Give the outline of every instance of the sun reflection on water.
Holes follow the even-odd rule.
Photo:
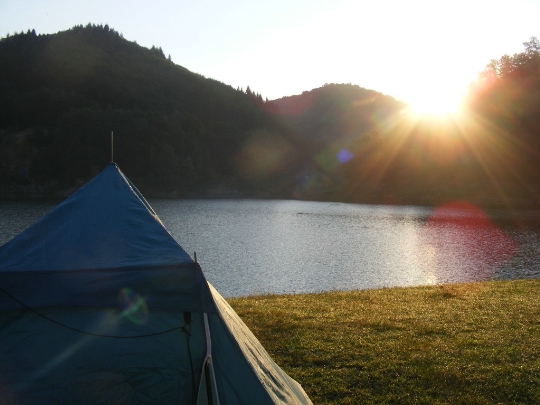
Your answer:
[[[495,270],[501,267],[513,257],[519,250],[519,245],[493,223],[481,209],[469,203],[463,202],[453,202],[436,208],[421,230],[421,237],[425,246],[429,247],[434,251],[435,263],[434,269],[438,282],[448,282],[457,278],[462,280],[491,279]]]

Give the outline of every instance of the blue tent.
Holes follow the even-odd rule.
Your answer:
[[[200,267],[170,235],[148,203],[115,164],[111,163],[98,175],[39,221],[0,248],[0,403],[8,404],[312,404],[300,385],[279,368],[230,306],[206,280]]]

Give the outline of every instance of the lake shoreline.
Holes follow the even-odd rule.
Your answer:
[[[536,211],[540,211],[540,203],[516,199],[503,202],[498,200],[482,201],[469,200],[465,198],[459,199],[440,200],[435,202],[431,200],[420,200],[399,202],[393,201],[386,201],[346,199],[339,200],[335,199],[313,199],[278,196],[238,195],[226,193],[224,194],[202,193],[177,194],[161,193],[147,193],[144,197],[148,200],[207,200],[252,201],[288,201],[311,202],[318,202],[350,204],[391,206],[400,207],[415,206],[429,208],[436,208],[450,202],[467,202],[482,208],[488,212],[491,210],[499,210],[510,213],[514,213],[521,210]],[[61,193],[50,195],[35,193],[0,193],[0,201],[5,202],[45,202],[54,201],[61,202],[72,194],[75,190],[68,193]]]
[[[536,227],[540,213],[536,211],[522,211],[518,221],[496,210],[487,214],[468,205],[438,209],[415,206],[391,206],[287,200],[149,199],[150,204],[172,236],[192,257],[195,251],[207,279],[226,297],[240,297],[266,293],[300,293],[339,290],[370,289],[383,287],[429,285],[445,283],[540,277],[540,226]],[[6,243],[53,208],[58,201],[41,202],[33,200],[28,202],[0,202],[0,244]]]

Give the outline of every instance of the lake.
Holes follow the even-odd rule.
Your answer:
[[[465,204],[448,205],[437,209],[411,206],[384,206],[338,203],[277,200],[149,200],[171,234],[191,256],[195,252],[207,279],[226,297],[273,293],[306,293],[335,290],[369,289],[385,287],[426,285],[487,280],[540,278],[540,226],[504,225],[504,214],[491,213],[489,218],[478,208]],[[0,245],[6,242],[49,211],[57,203],[49,202],[4,202],[0,203]],[[525,225],[539,222],[540,212],[521,212],[520,217]]]

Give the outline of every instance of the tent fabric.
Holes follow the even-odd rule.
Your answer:
[[[34,271],[87,270],[149,266],[156,265],[175,265],[192,261],[189,256],[168,233],[155,213],[126,180],[115,164],[109,164],[102,172],[34,225],[21,233],[17,238],[2,247],[0,259],[3,265],[1,271]]]
[[[120,318],[113,308],[106,311],[71,311],[63,310],[41,311],[47,318],[23,310],[9,313],[2,313],[0,324],[0,403],[19,405],[42,404],[166,404],[190,404],[192,393],[191,372],[189,366],[190,353],[194,362],[201,363],[205,352],[204,342],[191,338],[189,354],[186,345],[186,340],[181,330],[177,329],[170,332],[144,338],[138,336],[170,329],[183,322],[180,317],[173,314],[152,313],[149,322],[140,326],[127,317]],[[48,319],[53,319],[59,323],[95,333],[86,334],[51,323]],[[193,336],[198,332],[194,329]]]
[[[0,248],[0,285],[28,306],[34,308],[46,305],[59,305],[88,307],[116,305],[118,292],[126,285],[144,295],[150,306],[164,310],[173,310],[179,307],[190,307],[186,310],[213,311],[209,292],[203,275],[198,266],[166,230],[153,210],[115,164],[110,164],[101,173],[35,224]],[[31,282],[24,282],[32,273]]]
[[[249,399],[244,403],[263,403],[258,402],[263,395],[268,397],[267,404],[305,404],[300,399],[304,397],[305,393],[299,384],[283,372],[232,308],[221,296],[214,287],[210,285],[218,313],[211,316],[212,325],[221,326],[214,329],[222,333],[213,334],[213,341],[217,348],[214,355],[214,363],[217,370],[224,395],[230,403],[240,403],[239,398]],[[238,356],[247,360],[232,369],[228,365],[233,364]],[[243,389],[238,393],[237,381],[244,381]]]
[[[167,231],[146,200],[113,162],[97,176],[34,225],[0,248],[0,403],[23,405],[30,404],[279,404],[312,404],[302,387],[275,364],[263,347],[224,299],[206,280],[201,269]]]

